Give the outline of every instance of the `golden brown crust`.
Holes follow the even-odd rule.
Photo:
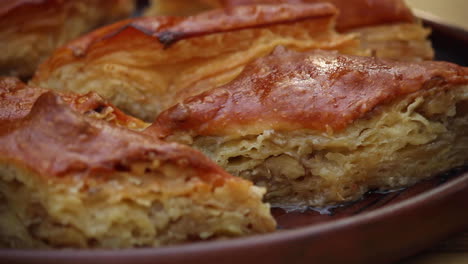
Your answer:
[[[4,51],[0,57],[0,74],[24,77],[31,77],[37,65],[45,59],[55,48],[80,35],[98,26],[129,16],[134,7],[134,0],[114,0],[104,1],[82,0],[71,1],[59,0],[5,0],[0,7],[0,36],[1,41],[0,48]]]
[[[198,177],[207,182],[211,182],[216,185],[222,185],[224,180],[232,177],[210,161],[198,152],[181,145],[163,142],[126,129],[111,125],[105,122],[86,117],[74,111],[57,95],[52,92],[45,92],[38,97],[29,114],[20,119],[11,121],[7,120],[1,120],[0,140],[1,144],[0,154],[2,160],[21,160],[24,166],[36,172],[44,177],[61,177],[75,175],[80,175],[85,180],[87,176],[96,175],[96,172],[105,173],[110,173],[123,170],[133,162],[159,160],[163,163],[172,163],[184,167],[197,168]]]
[[[337,21],[337,30],[344,31],[361,27],[368,26],[392,23],[413,23],[415,19],[411,11],[406,5],[403,0],[359,0],[355,1],[343,0],[220,0],[214,1],[198,0],[196,1],[179,1],[178,7],[179,13],[172,14],[186,14],[180,12],[186,12],[187,8],[193,12],[203,10],[209,7],[214,8],[254,4],[274,4],[289,3],[293,4],[306,3],[322,3],[326,2],[331,3],[337,7],[340,11]],[[178,10],[173,5],[172,0],[168,1],[166,0],[168,7],[165,8],[168,10],[160,10],[160,12],[174,12]],[[159,4],[154,3],[154,9],[160,9],[166,7]],[[155,10],[153,13],[157,13]]]
[[[3,205],[0,215],[0,246],[18,248],[111,248],[154,247],[203,240],[233,237],[275,231],[275,222],[270,213],[268,205],[262,203],[263,189],[254,186],[250,182],[231,176],[200,153],[186,146],[165,142],[97,118],[87,112],[100,104],[100,98],[92,95],[77,96],[28,87],[13,79],[0,79],[0,195]]]
[[[403,0],[358,0],[354,1],[342,0],[197,0],[193,1],[177,0],[166,1],[164,0],[155,0],[147,13],[171,14],[186,15],[196,13],[213,8],[233,7],[241,5],[256,4],[304,4],[331,3],[337,7],[339,11],[336,23],[336,28],[338,32],[354,33],[360,36],[361,47],[369,51],[374,57],[387,58],[408,61],[432,60],[434,56],[434,52],[428,39],[430,33],[430,29],[424,28],[414,16],[411,11],[405,4]]]
[[[71,93],[66,93],[54,92],[73,109],[79,113],[94,117],[98,119],[103,119],[109,122],[117,125],[135,130],[141,130],[150,125],[132,116],[127,115],[111,104],[107,102],[95,92],[90,92],[83,95]],[[0,77],[0,121],[11,121],[23,118],[30,113],[32,107],[40,95],[48,92],[48,90],[41,88],[28,86],[16,78],[8,77]]]
[[[346,53],[359,54],[369,54],[361,49],[355,34],[339,35],[333,29],[333,25],[336,9],[329,4],[316,5],[275,5],[243,6],[230,9],[213,11],[187,18],[164,17],[144,18],[123,21],[97,30],[59,49],[50,59],[40,66],[32,82],[37,85],[83,93],[90,91],[96,91],[124,111],[147,121],[153,121],[157,114],[185,98],[229,82],[238,75],[246,64],[255,59],[269,53],[279,44],[299,51],[315,49],[331,49]]]
[[[221,0],[224,4],[224,6],[233,6],[242,4],[261,3],[315,3],[328,2],[333,4],[340,10],[340,14],[337,19],[337,31],[344,31],[361,27],[383,24],[394,23],[410,23],[416,21],[410,9],[406,5],[403,0],[357,0],[352,1],[346,0]]]
[[[22,26],[29,25],[29,21],[33,26],[33,23],[39,24],[53,18],[49,17],[52,15],[56,16],[62,12],[68,12],[68,9],[75,5],[82,6],[77,8],[87,8],[89,5],[103,13],[96,23],[100,24],[122,18],[129,15],[133,11],[134,5],[134,0],[108,0],[104,1],[82,0],[69,1],[65,0],[5,0],[0,7],[0,23],[11,24],[13,27],[15,21],[23,21]],[[34,18],[39,18],[45,21],[34,21]]]
[[[405,95],[430,88],[436,85],[442,86],[468,83],[468,69],[450,63],[438,62],[405,63],[374,58],[349,56],[326,52],[299,53],[278,48],[274,53],[267,57],[259,59],[245,68],[243,72],[237,79],[226,85],[190,98],[162,113],[149,131],[155,130],[164,137],[174,133],[179,130],[192,132],[196,135],[240,135],[259,134],[266,130],[288,131],[300,129],[310,129],[329,132],[342,130],[377,107]]]
[[[266,27],[264,26],[286,23],[292,23],[311,18],[329,17],[333,17],[337,12],[336,8],[328,4],[324,3],[313,5],[289,5],[285,4],[275,5],[252,5],[235,8],[227,8],[223,10],[216,10],[203,13],[197,16],[187,18],[180,23],[170,28],[168,28],[166,32],[158,34],[159,39],[163,44],[168,45],[177,40],[189,37],[215,33],[234,31],[247,28]]]
[[[54,56],[39,69],[36,78],[44,78],[44,74],[69,62],[79,58],[88,56],[101,57],[116,50],[128,48],[126,44],[119,41],[119,40],[145,36],[153,40],[155,47],[166,48],[178,41],[199,36],[240,30],[248,28],[266,27],[281,23],[290,23],[306,19],[324,17],[333,17],[337,11],[332,5],[326,4],[318,5],[281,5],[271,6],[267,5],[253,6],[245,6],[234,8],[222,9],[206,12],[196,16],[186,18],[174,17],[140,18],[125,20],[97,30],[72,42],[55,52]],[[98,52],[93,52],[101,47],[113,43],[112,49],[102,49]]]

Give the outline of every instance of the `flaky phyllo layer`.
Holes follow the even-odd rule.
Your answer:
[[[273,205],[290,207],[308,205],[321,206],[355,200],[367,191],[373,189],[390,190],[411,185],[420,180],[468,162],[468,86],[460,86],[448,91],[441,87],[436,87],[426,92],[415,94],[386,106],[381,107],[339,133],[322,133],[311,130],[287,131],[265,130],[262,134],[237,137],[214,137],[194,136],[192,145],[206,154],[231,173],[253,181],[258,185],[267,187],[268,191],[266,197]]]
[[[219,239],[269,232],[275,230],[275,222],[269,211],[269,205],[261,203],[264,189],[244,180],[231,176],[200,153],[185,146],[165,142],[138,132],[147,124],[125,115],[112,106],[91,95],[77,96],[70,94],[59,94],[43,89],[27,87],[15,80],[1,79],[0,92],[4,100],[0,107],[0,197],[2,204],[0,211],[0,246],[14,248],[113,248],[152,247],[196,241]]]
[[[38,65],[50,56],[55,49],[79,36],[105,24],[129,17],[133,11],[135,3],[133,1],[123,0],[92,1],[86,0],[65,1],[49,0],[35,1],[19,0],[3,1],[0,10],[0,48],[0,76],[17,76],[23,78],[30,78],[34,73]]]
[[[468,69],[451,64],[438,62],[419,62],[407,63],[369,58],[349,56],[328,52],[297,53],[279,48],[270,55],[254,62],[235,80],[229,84],[190,98],[162,113],[154,124],[147,131],[167,140],[188,144],[203,152],[232,174],[251,180],[258,185],[267,187],[266,200],[277,206],[324,206],[358,199],[368,190],[376,189],[389,190],[404,187],[448,169],[466,164],[468,160],[468,136],[465,132],[468,127]]]

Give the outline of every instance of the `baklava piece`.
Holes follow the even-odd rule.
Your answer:
[[[251,180],[258,185],[267,187],[266,200],[277,206],[325,206],[357,199],[371,189],[388,190],[404,187],[448,169],[467,164],[468,158],[468,68],[444,62],[399,62],[369,57],[348,56],[324,51],[301,53],[278,48],[272,55],[257,60],[248,66],[240,76],[229,84],[190,98],[162,113],[146,133],[158,135],[164,139],[188,144],[203,152],[232,174]]]
[[[34,1],[28,0],[3,0],[0,6],[0,52],[0,75],[7,75],[25,78],[31,77],[35,71],[38,64],[48,57],[56,48],[98,26],[129,16],[134,9],[134,0],[107,0],[103,1],[89,0],[38,0]]]
[[[83,93],[94,90],[124,111],[147,121],[153,121],[157,114],[185,98],[200,93],[205,89],[222,85],[234,79],[242,70],[245,65],[256,58],[269,54],[276,46],[281,45],[300,51],[315,49],[335,49],[345,53],[363,54],[354,35],[339,35],[333,29],[336,10],[331,4],[299,5],[276,5],[242,6],[229,9],[214,10],[191,17],[157,17],[139,18],[118,23],[102,28],[71,43],[60,49],[40,67],[33,80],[34,85]]]
[[[151,0],[152,5],[148,9],[147,14],[152,15],[156,14],[187,15],[214,8],[229,7],[251,4],[274,4],[289,3],[293,4],[304,3],[321,3],[326,2],[331,3],[339,9],[340,13],[337,19],[336,27],[339,32],[346,33],[355,33],[359,34],[362,43],[362,47],[371,51],[373,55],[377,57],[411,61],[428,60],[434,58],[434,52],[428,37],[430,30],[423,27],[419,21],[414,17],[411,11],[403,0],[195,0],[191,1],[185,0]]]
[[[50,91],[41,91],[26,87],[14,87],[14,80],[1,80],[0,85],[1,96],[0,133],[0,246],[11,248],[115,248],[152,247],[196,241],[227,238],[273,231],[276,223],[270,214],[268,205],[262,203],[263,188],[253,186],[251,182],[231,176],[200,153],[188,147],[174,143],[167,143],[104,120],[86,115],[87,98],[71,103],[62,96]],[[28,94],[35,98],[32,104]]]

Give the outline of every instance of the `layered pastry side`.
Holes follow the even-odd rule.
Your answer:
[[[94,90],[124,111],[147,121],[153,121],[157,114],[185,98],[202,92],[207,88],[216,87],[231,81],[240,73],[246,64],[257,58],[268,54],[279,44],[295,50],[304,51],[315,49],[337,50],[341,52],[362,55],[368,53],[361,49],[355,35],[351,34],[341,35],[334,31],[334,19],[337,11],[331,4],[277,5],[263,5],[243,6],[206,12],[192,17],[150,17],[127,20],[99,29],[68,44],[55,52],[53,56],[42,65],[36,73],[32,83],[44,87],[81,93]]]
[[[81,114],[95,119],[102,120],[115,125],[136,131],[142,131],[147,128],[150,124],[131,116],[127,115],[113,105],[104,100],[101,96],[94,92],[89,92],[85,94],[68,93],[55,91],[54,94],[58,96],[74,110]],[[18,79],[13,77],[0,77],[0,120],[12,120],[23,117],[28,114],[36,101],[41,95],[51,90],[27,85]]]
[[[160,15],[164,14],[179,15],[187,15],[196,13],[214,8],[229,7],[251,4],[275,4],[288,3],[292,4],[309,3],[331,3],[339,9],[340,13],[337,19],[336,27],[339,32],[346,33],[355,33],[359,34],[363,48],[370,50],[372,54],[378,57],[412,61],[429,60],[433,58],[434,52],[428,37],[430,30],[423,27],[419,21],[414,17],[411,11],[403,0],[195,0],[191,1],[181,0],[152,0],[150,6],[147,11],[147,15]]]
[[[332,52],[319,51],[304,53],[289,51],[279,47],[269,56],[259,59],[247,66],[238,78],[228,84],[187,99],[183,102],[163,112],[146,132],[168,140],[188,144],[203,152],[232,174],[251,180],[256,184],[267,188],[266,200],[276,206],[288,207],[321,206],[337,204],[357,199],[370,190],[390,190],[408,186],[451,168],[468,164],[468,68],[444,62],[400,62],[375,58],[342,55]]]
[[[77,37],[101,25],[127,17],[134,11],[134,0],[108,0],[104,1],[86,0],[75,0],[71,1],[59,0],[3,0],[0,6],[0,51],[0,75],[18,76],[24,78],[31,77],[39,64],[45,60],[56,48]]]
[[[263,188],[254,186],[248,181],[231,176],[199,152],[185,146],[174,143],[168,143],[132,130],[127,128],[125,118],[118,116],[112,120],[104,119],[99,115],[98,99],[94,96],[65,95],[37,88],[27,87],[13,79],[0,79],[0,198],[0,246],[5,248],[114,248],[153,247],[197,241],[228,238],[268,232],[275,230],[275,222],[269,213],[269,205],[262,203]]]

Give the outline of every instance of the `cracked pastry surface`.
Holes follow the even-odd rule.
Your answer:
[[[61,0],[3,0],[0,9],[0,51],[0,75],[17,76],[23,78],[31,77],[38,65],[52,53],[54,49],[98,26],[127,17],[134,11],[134,0],[108,0],[104,1],[84,0],[75,0],[71,1]]]
[[[0,211],[0,247],[13,248],[122,248],[159,246],[204,240],[227,238],[269,232],[275,230],[275,222],[269,211],[269,206],[261,201],[264,190],[245,180],[231,176],[200,153],[186,146],[166,142],[135,132],[108,120],[99,120],[93,115],[89,116],[89,109],[94,109],[92,98],[82,97],[76,102],[54,92],[30,87],[19,87],[17,81],[3,78],[0,82],[1,109],[0,122],[0,197],[2,204]]]
[[[465,132],[468,128],[468,69],[453,64],[441,62],[399,62],[374,58],[349,56],[323,51],[300,53],[279,48],[274,53],[247,66],[241,75],[230,83],[190,98],[162,113],[146,133],[156,134],[163,138],[188,144],[202,151],[232,174],[247,178],[268,189],[266,200],[277,206],[321,206],[339,203],[356,199],[370,189],[392,189],[407,186],[442,171],[466,164],[468,160],[468,136]]]
[[[276,46],[281,45],[300,51],[315,49],[332,49],[351,54],[368,54],[359,47],[355,34],[340,35],[333,30],[336,9],[332,5],[326,4],[280,5],[263,5],[243,6],[206,12],[192,17],[152,17],[127,20],[102,28],[72,42],[55,52],[53,56],[39,67],[32,82],[37,85],[82,93],[94,90],[124,111],[147,121],[153,121],[157,114],[186,97],[202,92],[206,88],[222,85],[236,77],[247,63],[272,51]]]
[[[304,3],[330,3],[336,6],[339,10],[336,25],[337,32],[348,33],[355,33],[360,36],[361,44],[364,49],[368,49],[374,56],[393,59],[412,61],[429,60],[434,57],[434,52],[431,44],[428,38],[430,30],[423,27],[419,21],[414,17],[410,9],[403,0],[286,0],[197,0],[193,1],[177,0],[153,0],[146,14],[153,15],[158,14],[185,15],[192,14],[213,8],[228,7],[251,4],[274,4],[289,3],[293,4]]]

